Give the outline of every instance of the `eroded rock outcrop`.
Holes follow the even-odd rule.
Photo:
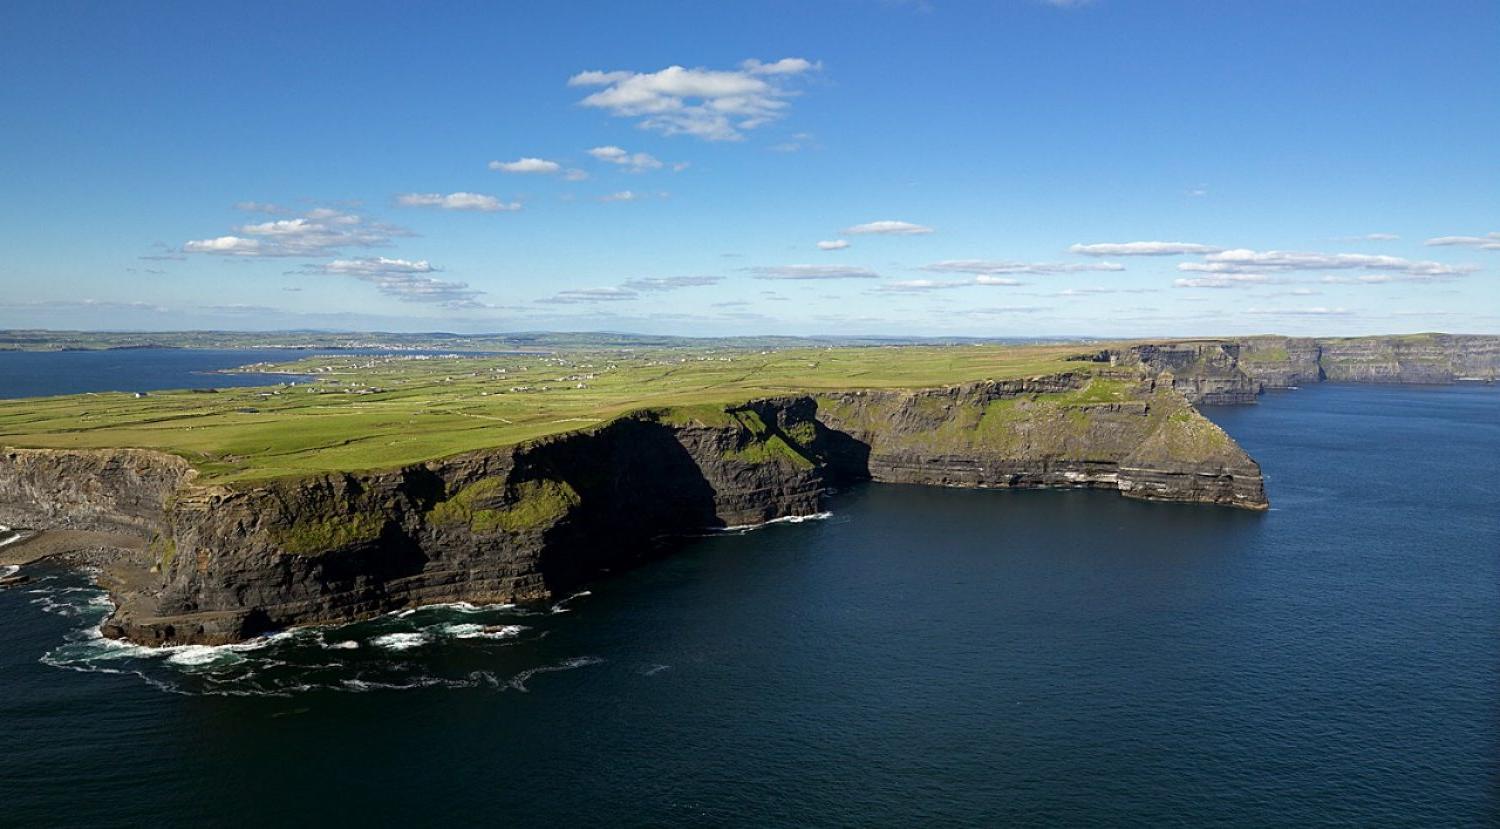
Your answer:
[[[656,537],[818,512],[831,485],[861,479],[956,486],[1109,488],[1131,497],[1265,508],[1259,467],[1228,436],[1194,410],[1171,383],[1132,371],[1105,378],[1076,374],[917,391],[871,391],[764,399],[733,407],[710,406],[643,411],[588,429],[394,469],[227,485],[198,483],[184,461],[156,453],[7,450],[0,468],[0,512],[13,523],[41,527],[83,522],[132,529],[149,537],[151,574],[107,579],[119,608],[103,629],[107,635],[147,642],[230,643],[286,626],[354,620],[424,603],[541,601],[651,552]]]

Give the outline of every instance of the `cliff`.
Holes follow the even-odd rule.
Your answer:
[[[388,470],[326,474],[231,485],[199,484],[185,462],[169,455],[136,451],[6,450],[0,469],[0,515],[5,523],[42,528],[66,525],[124,527],[150,537],[148,561],[119,561],[103,579],[119,605],[104,634],[146,642],[228,643],[292,625],[354,620],[409,606],[443,601],[500,602],[544,600],[651,552],[659,537],[819,512],[830,486],[861,479],[972,487],[1086,487],[1114,489],[1129,497],[1266,508],[1259,468],[1228,436],[1194,410],[1172,384],[1133,373],[1107,377],[1073,374],[927,390],[849,392],[761,399],[737,406],[700,406],[640,411],[585,430]]]
[[[1248,338],[1244,343],[1244,358],[1240,363],[1240,368],[1267,388],[1277,388],[1323,381],[1332,382],[1440,384],[1464,381],[1494,382],[1500,375],[1500,337],[1477,335],[1420,334],[1400,336],[1322,339],[1271,337]]]
[[[1418,384],[1443,384],[1466,381],[1494,382],[1500,375],[1500,336],[1420,334],[1415,335],[1338,338],[1251,337],[1240,340],[1211,340],[1131,345],[1078,355],[1077,359],[1121,366],[1137,366],[1170,383],[1191,402],[1214,405],[1251,403],[1265,388],[1286,388],[1322,382]]]

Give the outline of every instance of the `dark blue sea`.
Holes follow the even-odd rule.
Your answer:
[[[192,388],[219,388],[274,384],[287,378],[278,375],[218,373],[226,369],[262,362],[285,362],[325,353],[360,353],[296,349],[189,349],[143,348],[46,352],[0,351],[0,399],[92,392],[120,391],[129,392]]]
[[[108,606],[81,575],[42,568],[38,584],[0,592],[0,824],[23,826],[320,826],[369,825],[870,827],[1055,825],[1206,826],[1497,826],[1500,816],[1500,388],[1322,386],[1268,395],[1259,406],[1210,411],[1265,467],[1272,512],[1132,502],[1108,493],[967,491],[868,484],[837,496],[828,519],[683,541],[673,555],[602,582],[551,609],[446,606],[335,629],[304,630],[236,649],[183,648],[159,651],[101,643],[91,631]]]

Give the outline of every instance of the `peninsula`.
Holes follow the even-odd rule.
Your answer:
[[[818,347],[774,348],[763,344],[592,346],[473,356],[411,354],[343,355],[252,367],[287,376],[279,386],[200,392],[115,393],[0,401],[0,525],[90,533],[115,540],[100,577],[118,604],[104,634],[149,643],[225,643],[296,625],[348,621],[421,604],[452,601],[487,603],[545,600],[647,554],[660,536],[816,514],[831,489],[861,480],[968,487],[1083,487],[1115,490],[1126,497],[1259,509],[1267,507],[1259,465],[1193,404],[1252,402],[1261,389],[1328,380],[1434,382],[1496,379],[1500,337],[1418,336],[1351,340],[1250,339],[1084,344]],[[25,541],[0,550],[16,560],[27,555]]]

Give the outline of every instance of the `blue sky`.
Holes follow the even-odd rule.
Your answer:
[[[614,330],[677,334],[1176,335],[1251,333],[1500,332],[1500,5],[1490,2],[1400,3],[830,0],[826,2],[488,3],[311,3],[9,3],[0,30],[0,326],[130,329]]]

